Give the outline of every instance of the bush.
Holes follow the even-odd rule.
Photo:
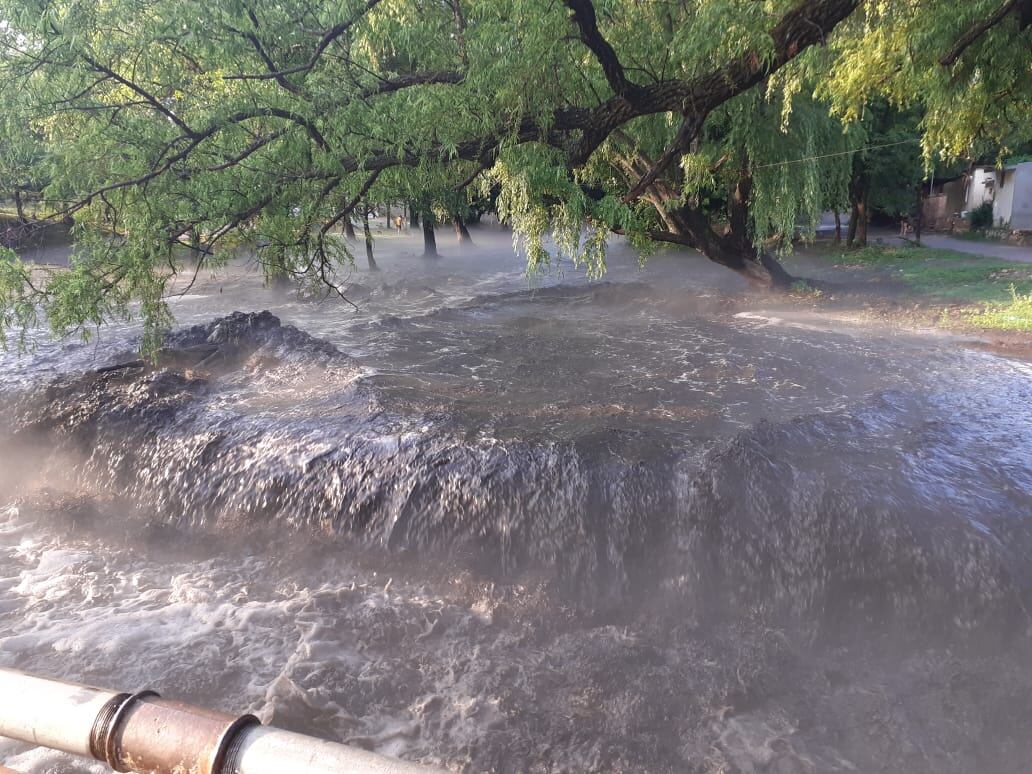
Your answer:
[[[984,202],[972,211],[970,216],[971,226],[972,230],[985,230],[989,228],[993,225],[993,206],[991,202]]]
[[[1023,295],[1019,293],[1015,285],[1010,286],[1011,300],[1007,302],[988,305],[983,312],[973,315],[970,319],[977,325],[990,328],[1025,331],[1032,331],[1032,294]]]

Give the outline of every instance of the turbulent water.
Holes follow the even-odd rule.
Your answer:
[[[356,273],[348,294],[359,306],[272,294],[235,270],[201,279],[173,304],[180,323],[156,366],[135,362],[133,326],[108,326],[91,345],[40,343],[31,356],[5,355],[0,432],[0,664],[126,690],[154,686],[166,695],[260,716],[270,723],[461,771],[796,772],[1014,772],[1028,768],[1032,712],[1032,367],[942,341],[827,324],[791,325],[742,301],[723,275],[686,256],[657,256],[643,273],[618,249],[605,283],[555,274],[527,283],[518,259],[482,230],[479,248],[426,263],[407,239],[382,238],[379,273]],[[22,771],[82,771],[90,766],[38,749],[0,743],[0,760]]]

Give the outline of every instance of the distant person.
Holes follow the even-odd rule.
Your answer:
[[[900,232],[899,236],[902,238],[906,238],[912,231],[911,221],[909,217],[905,217],[901,219],[900,228]]]
[[[403,228],[403,224],[404,220],[402,216],[398,215],[395,219],[395,225],[398,232],[401,233]]]

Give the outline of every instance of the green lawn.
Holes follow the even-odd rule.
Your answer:
[[[900,280],[918,294],[933,300],[955,303],[968,303],[978,308],[966,315],[966,320],[981,327],[1017,330],[1032,330],[1032,265],[1004,261],[938,248],[872,246],[856,250],[841,250],[827,254],[825,258],[842,267],[874,271]]]

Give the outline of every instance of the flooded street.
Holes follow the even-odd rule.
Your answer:
[[[659,253],[642,272],[627,246],[615,245],[605,281],[589,282],[573,267],[528,281],[505,233],[484,228],[467,251],[442,241],[440,262],[423,261],[415,238],[386,236],[377,241],[378,274],[355,270],[346,295],[360,307],[274,293],[237,266],[202,276],[171,303],[178,325],[157,368],[135,364],[138,331],[130,324],[105,328],[94,343],[49,342],[41,331],[34,353],[0,353],[0,665],[125,690],[153,687],[169,697],[257,715],[265,722],[460,772],[1016,772],[1032,757],[1032,365],[962,348],[946,339],[843,326],[817,316],[795,325],[743,298],[741,280],[691,254]],[[102,765],[0,742],[0,760],[22,772],[102,771]]]

